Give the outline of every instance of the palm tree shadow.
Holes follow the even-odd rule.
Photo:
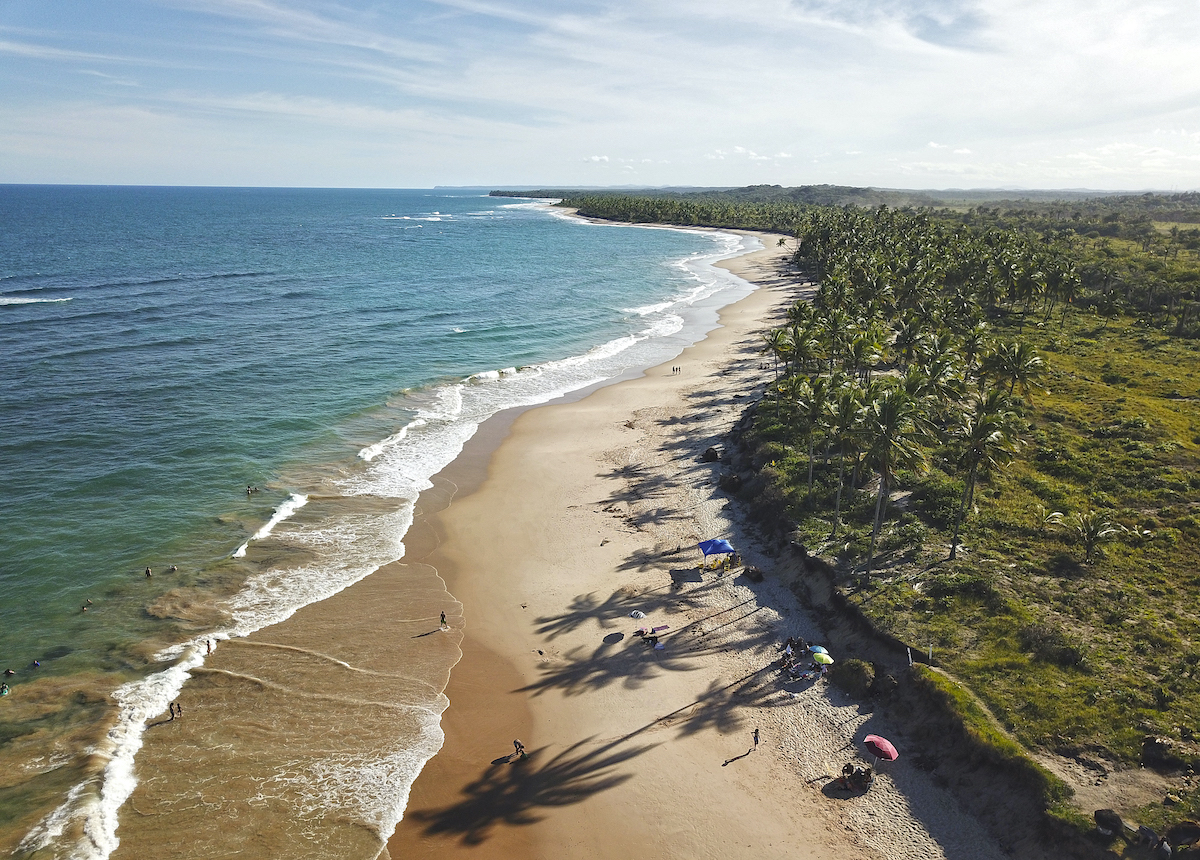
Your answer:
[[[627,689],[638,688],[663,672],[691,671],[699,667],[697,662],[684,656],[671,653],[669,649],[662,651],[651,651],[643,641],[636,639],[617,650],[608,643],[603,643],[590,654],[585,654],[582,647],[573,649],[563,654],[563,662],[545,667],[541,678],[521,688],[517,692],[539,695],[551,689],[559,689],[568,697],[620,683]]]
[[[548,753],[543,749],[530,752],[527,758],[508,767],[488,766],[478,778],[463,788],[463,800],[441,809],[419,810],[409,813],[413,820],[423,823],[425,835],[457,835],[463,845],[473,846],[484,843],[497,825],[522,826],[536,823],[544,818],[543,810],[575,804],[595,794],[616,787],[631,778],[632,774],[616,772],[619,765],[653,748],[654,744],[637,746],[617,751],[619,740],[590,751],[581,750],[593,740],[588,737],[546,761],[542,761]]]
[[[680,592],[673,587],[658,588],[635,593],[619,589],[601,602],[594,592],[574,597],[566,610],[558,614],[538,617],[536,632],[551,639],[572,632],[586,624],[594,622],[602,629],[607,630],[628,619],[631,609],[638,609],[648,614],[659,610],[675,614],[702,606],[706,593],[723,585],[720,581],[714,580]],[[677,555],[675,550],[652,553],[655,559]],[[621,569],[638,566],[639,562],[636,558],[632,561],[622,564]],[[688,567],[689,572],[697,569]]]

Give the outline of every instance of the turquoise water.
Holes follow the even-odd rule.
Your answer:
[[[25,684],[81,674],[111,677],[128,724],[115,748],[137,735],[139,724],[203,657],[186,643],[240,636],[274,622],[400,557],[415,497],[489,415],[509,406],[531,404],[667,359],[696,336],[688,325],[742,286],[705,263],[742,248],[736,236],[589,224],[561,217],[541,205],[459,192],[0,186],[0,472],[4,477],[0,562],[0,662],[15,669],[13,699]],[[383,515],[342,517],[321,498],[387,499]],[[257,549],[274,541],[305,548],[304,564],[289,568]],[[204,603],[207,595],[221,612],[180,608]],[[176,675],[153,672],[175,660]]]

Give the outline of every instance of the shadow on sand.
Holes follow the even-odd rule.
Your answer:
[[[423,824],[426,835],[456,835],[464,845],[478,845],[487,840],[497,825],[521,826],[535,823],[544,817],[542,810],[576,804],[590,796],[617,786],[631,778],[632,774],[616,772],[618,766],[650,749],[653,745],[632,746],[623,750],[616,748],[626,739],[621,739],[589,751],[583,749],[593,742],[589,737],[551,758],[542,750],[531,751],[526,759],[506,764],[507,758],[495,761],[475,780],[463,788],[463,800],[442,809],[412,811],[408,817]]]

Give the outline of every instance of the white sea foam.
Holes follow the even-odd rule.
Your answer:
[[[9,305],[20,305],[40,303],[59,303],[72,301],[74,297],[52,298],[12,297],[0,297],[0,306]]]
[[[268,783],[287,787],[294,800],[297,818],[324,818],[330,809],[340,810],[356,822],[373,829],[384,841],[390,836],[402,818],[412,784],[426,762],[440,750],[445,739],[439,720],[450,700],[440,694],[430,706],[410,709],[410,713],[419,723],[419,736],[407,740],[407,746],[372,756],[342,757],[335,761],[306,759],[287,763]]]
[[[225,638],[245,637],[264,627],[282,622],[303,607],[328,598],[359,581],[383,565],[401,558],[405,552],[402,538],[412,523],[413,509],[411,503],[387,514],[358,515],[337,517],[318,527],[291,528],[283,537],[290,545],[310,548],[319,563],[284,569],[270,569],[252,576],[229,604],[232,622],[221,634]],[[163,652],[160,657],[170,656],[170,652]]]
[[[203,663],[199,647],[188,647],[180,660],[168,669],[118,687],[112,695],[118,706],[118,716],[115,724],[93,754],[108,760],[102,772],[99,793],[91,783],[81,783],[69,792],[65,801],[30,831],[18,847],[18,852],[39,850],[53,845],[69,827],[73,829],[77,822],[83,835],[72,847],[69,856],[74,860],[102,860],[118,847],[118,811],[135,789],[134,759],[142,744],[147,721],[166,711],[170,702],[176,699],[191,671]]]
[[[293,493],[275,511],[270,519],[248,540],[238,547],[231,556],[235,558],[240,558],[245,556],[249,543],[269,536],[277,525],[290,517],[308,502],[308,495]]]
[[[756,240],[708,232],[720,242],[717,253],[693,256],[675,263],[689,283],[673,300],[631,311],[647,321],[639,331],[601,344],[579,355],[525,367],[486,371],[421,394],[415,417],[395,432],[359,451],[360,466],[338,479],[333,491],[345,497],[365,495],[398,501],[391,514],[337,514],[301,524],[289,519],[309,498],[294,492],[250,540],[273,539],[309,549],[314,562],[286,569],[269,569],[252,575],[229,604],[230,626],[160,652],[156,659],[177,661],[168,668],[121,687],[113,695],[120,708],[117,722],[97,753],[109,757],[98,787],[92,782],[75,787],[65,802],[31,831],[21,845],[24,851],[56,845],[76,827],[85,835],[66,855],[83,860],[102,860],[117,847],[117,812],[136,786],[133,764],[148,719],[165,711],[193,669],[204,661],[203,640],[242,637],[287,618],[306,605],[328,598],[404,555],[403,538],[413,520],[413,507],[421,490],[432,486],[430,479],[454,459],[484,420],[504,409],[539,404],[617,376],[629,370],[666,361],[688,343],[675,337],[685,327],[685,310],[722,291],[730,289],[730,301],[751,291],[747,284],[710,263],[753,248]],[[402,815],[412,781],[441,745],[440,715],[445,706],[442,696],[422,706],[420,736],[400,750],[365,752],[360,760],[313,761],[301,787],[301,813],[336,806],[386,839]],[[512,205],[546,207],[540,203]],[[234,554],[242,557],[245,543]]]
[[[365,461],[369,462],[385,449],[401,442],[407,437],[410,428],[424,425],[426,421],[422,418],[418,418],[390,436],[374,444],[367,446],[360,450],[358,456]]]
[[[71,850],[72,860],[101,860],[117,848],[118,811],[135,788],[134,759],[142,744],[147,721],[167,710],[168,703],[175,700],[192,671],[204,663],[204,639],[242,638],[262,628],[284,621],[301,608],[334,595],[405,553],[401,538],[413,521],[411,505],[387,516],[344,517],[324,527],[289,530],[288,542],[321,549],[322,564],[283,570],[272,570],[253,576],[229,604],[233,623],[227,628],[154,654],[157,661],[177,660],[169,668],[117,688],[113,695],[119,710],[116,723],[95,753],[107,759],[98,794],[89,782],[75,787],[62,805],[40,822],[24,839],[21,846],[31,851],[53,845],[74,822],[79,822],[84,836]],[[393,802],[375,816],[381,821],[389,819]],[[410,785],[416,773],[392,776]],[[380,831],[384,839],[390,831]]]

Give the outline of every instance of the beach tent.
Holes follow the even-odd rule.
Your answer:
[[[711,539],[702,541],[698,545],[704,554],[705,562],[710,554],[731,554],[735,552],[734,548],[727,540],[721,539]]]

